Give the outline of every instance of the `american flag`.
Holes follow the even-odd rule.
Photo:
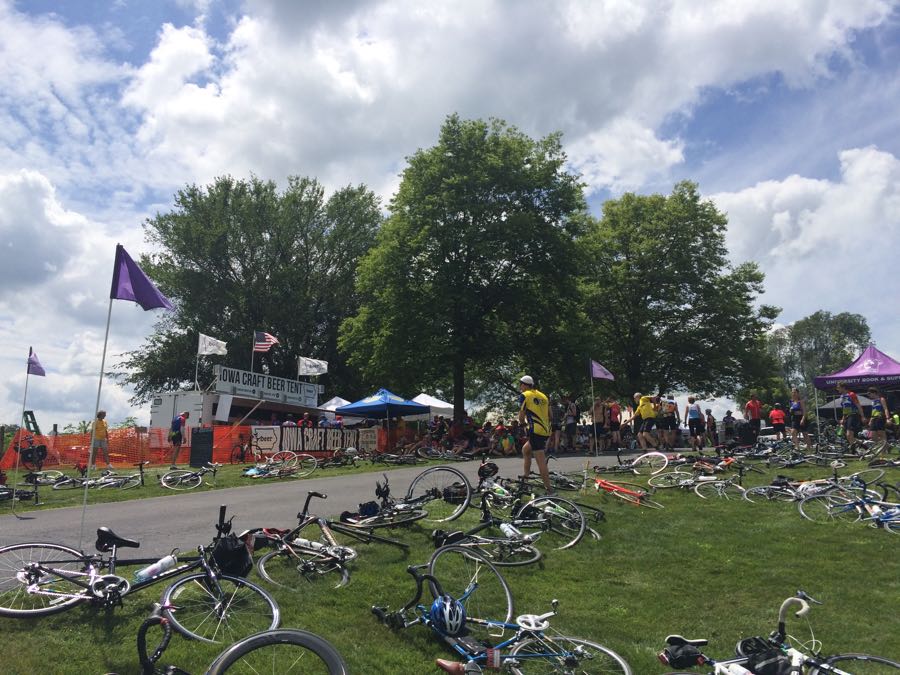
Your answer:
[[[267,332],[259,331],[255,331],[254,336],[253,352],[268,352],[273,345],[279,344],[279,340]]]

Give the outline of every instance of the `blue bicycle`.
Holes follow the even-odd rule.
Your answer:
[[[512,599],[505,581],[493,565],[477,551],[450,545],[438,550],[427,565],[409,566],[406,571],[415,579],[416,590],[413,598],[397,611],[389,612],[387,607],[373,607],[372,611],[382,623],[396,630],[419,624],[429,627],[465,661],[436,660],[437,665],[447,673],[480,673],[484,670],[498,670],[516,675],[535,673],[632,675],[632,670],[626,661],[612,650],[589,640],[565,636],[550,628],[549,621],[557,612],[558,601],[551,601],[552,610],[541,615],[523,614],[512,621]],[[422,604],[422,598],[426,581],[433,599],[430,604]]]

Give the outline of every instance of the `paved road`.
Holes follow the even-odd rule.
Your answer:
[[[236,531],[262,526],[288,527],[295,523],[295,515],[301,508],[307,492],[313,490],[327,494],[328,500],[312,507],[313,511],[331,515],[358,508],[359,503],[374,499],[375,481],[381,477],[376,472],[324,478],[311,478],[298,481],[261,483],[253,486],[183,493],[123,502],[88,505],[85,517],[85,533],[81,548],[92,550],[96,527],[105,525],[121,536],[142,541],[141,554],[149,557],[166,554],[176,547],[184,551],[211,541],[220,504],[228,504],[228,515],[234,515],[234,526]],[[17,519],[4,504],[0,518],[0,545],[30,541],[44,541],[65,544],[78,548],[82,509],[75,507],[23,513],[24,519]],[[585,462],[606,464],[615,463],[615,456],[599,458],[580,456],[566,456],[550,463],[555,470],[581,470]],[[404,494],[412,478],[421,471],[422,467],[391,469],[388,473],[394,494]],[[515,476],[522,472],[522,458],[495,459],[500,467],[500,475]],[[454,464],[475,484],[477,480],[478,461]]]

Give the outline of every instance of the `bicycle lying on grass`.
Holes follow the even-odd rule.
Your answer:
[[[303,630],[277,629],[254,634],[241,640],[230,646],[219,655],[205,672],[205,675],[221,675],[225,673],[244,673],[280,675],[292,672],[308,674],[347,675],[347,668],[339,652],[328,642],[315,634]],[[157,665],[170,642],[172,635],[172,628],[168,619],[163,615],[162,606],[156,604],[150,617],[143,622],[138,630],[137,645],[142,675],[190,675],[185,671],[172,665],[162,666]],[[155,647],[149,652],[147,643],[149,631],[158,626],[162,633]]]
[[[162,475],[159,480],[161,485],[166,488],[174,490],[190,490],[199,487],[203,482],[203,478],[207,473],[212,473],[213,482],[214,486],[217,472],[222,465],[214,463],[209,463],[204,466],[196,470],[186,470],[180,469],[172,470]]]
[[[631,675],[631,668],[623,658],[608,648],[586,639],[565,636],[550,628],[549,619],[557,614],[558,601],[552,600],[552,611],[540,615],[522,614],[512,621],[512,599],[505,581],[496,569],[475,552],[448,547],[437,551],[429,564],[408,567],[407,571],[416,581],[415,595],[399,610],[390,613],[387,607],[373,607],[372,612],[381,622],[394,629],[404,629],[417,624],[428,627],[463,659],[465,663],[437,659],[436,664],[448,673],[475,673],[494,668],[518,675],[535,672],[548,673],[615,673]],[[442,571],[452,565],[462,571],[462,577],[470,577],[464,587],[443,580]],[[490,602],[481,602],[482,580],[488,589],[496,592]],[[433,601],[425,605],[421,602],[426,581]],[[435,565],[435,558],[446,557],[442,565]],[[490,641],[480,639],[492,635],[500,639]],[[502,637],[507,631],[512,637]]]
[[[281,614],[276,602],[267,592],[242,578],[252,567],[247,548],[231,534],[231,519],[225,521],[226,506],[221,506],[213,544],[207,548],[199,546],[197,556],[182,557],[180,566],[174,554],[159,560],[152,558],[119,559],[118,548],[139,548],[139,542],[121,537],[105,527],[98,528],[95,546],[100,555],[83,553],[66,546],[50,543],[23,543],[0,548],[0,616],[23,618],[43,616],[65,611],[83,603],[109,610],[122,605],[124,596],[149,586],[180,577],[167,587],[162,596],[165,617],[177,631],[187,637],[208,642],[231,642],[261,630],[277,628]],[[138,571],[132,581],[116,573],[119,566],[151,566]],[[247,557],[245,562],[233,559],[234,555]]]
[[[258,559],[256,565],[260,576],[267,581],[285,589],[300,590],[297,581],[303,579],[309,582],[332,575],[337,575],[336,588],[347,584],[350,578],[347,564],[357,557],[357,550],[340,544],[334,536],[334,531],[349,536],[359,541],[384,543],[408,550],[409,546],[403,542],[380,536],[361,529],[347,526],[309,513],[309,504],[313,498],[328,499],[325,494],[309,491],[301,513],[297,513],[298,525],[291,530],[280,530],[265,528],[259,532],[266,538],[266,544],[275,548]],[[310,539],[301,536],[305,529],[313,526],[318,526],[323,541]]]
[[[853,653],[830,656],[821,656],[821,644],[812,634],[808,642],[800,642],[786,633],[786,617],[791,605],[798,605],[797,617],[805,616],[810,610],[809,603],[822,604],[802,591],[798,591],[797,595],[785,599],[779,608],[778,627],[768,638],[758,637],[746,638],[738,642],[735,657],[723,660],[716,660],[702,653],[699,648],[709,643],[704,639],[689,640],[679,635],[671,635],[666,638],[667,647],[658,656],[662,663],[677,668],[687,668],[695,666],[707,666],[713,668],[705,671],[711,675],[729,675],[735,673],[747,673],[751,675],[756,672],[820,675],[886,675],[890,673],[900,672],[900,663],[886,658]],[[678,672],[665,675],[691,675],[688,673]]]

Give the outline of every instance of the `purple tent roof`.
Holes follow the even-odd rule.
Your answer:
[[[814,382],[816,388],[823,389],[833,388],[838,382],[845,382],[848,386],[855,387],[861,385],[873,385],[880,388],[887,388],[900,386],[900,364],[896,361],[879,350],[873,345],[869,345],[855,361],[846,368],[834,373],[815,377]]]

